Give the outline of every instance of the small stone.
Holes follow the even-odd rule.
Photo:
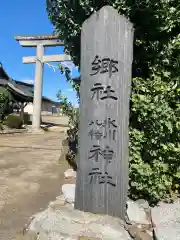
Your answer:
[[[102,240],[100,238],[94,237],[89,237],[83,236],[79,236],[78,240]],[[77,240],[77,239],[76,238],[76,240]]]
[[[153,239],[151,235],[146,231],[143,229],[139,228],[139,225],[138,227],[135,223],[134,225],[129,226],[128,225],[127,230],[132,238],[136,240],[151,240]]]
[[[146,232],[138,232],[138,236],[134,239],[137,240],[153,240],[153,237],[151,236]]]
[[[127,226],[127,230],[132,238],[135,238],[137,234],[138,229],[137,226],[133,225],[129,225],[131,226]]]
[[[149,207],[149,205],[147,201],[143,199],[138,199],[136,202],[139,206],[145,209],[148,209]]]
[[[151,224],[136,224],[139,229],[140,227],[141,231],[153,230],[152,229],[152,228]]]
[[[57,200],[65,200],[63,195],[59,195],[61,196],[57,196],[56,199]]]
[[[66,202],[70,203],[74,203],[75,201],[75,184],[64,184],[62,187],[62,192]]]
[[[49,207],[53,209],[54,210],[59,208],[64,205],[65,205],[65,200],[63,196],[60,196],[56,198],[56,200],[49,203]]]
[[[153,232],[149,230],[145,231],[152,237],[153,237]]]
[[[141,224],[137,224],[137,227],[140,229],[142,229],[142,225]]]
[[[73,170],[73,169],[69,169],[65,171],[64,174],[65,178],[76,178],[76,171]]]
[[[127,206],[127,214],[130,221],[135,223],[144,224],[149,224],[149,221],[147,219],[146,213],[144,209],[143,208],[139,206],[137,202],[129,201],[127,203],[128,208]]]

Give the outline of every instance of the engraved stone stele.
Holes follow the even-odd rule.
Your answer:
[[[129,155],[128,146],[129,142],[128,138],[129,130],[129,103],[131,87],[132,57],[133,59],[133,26],[125,17],[120,15],[113,7],[105,6],[95,13],[83,23],[81,35],[81,61],[80,118],[79,141],[79,148],[77,160],[78,169],[77,170],[76,195],[75,200],[75,208],[84,211],[110,215],[119,217],[124,219],[128,186],[128,161]]]

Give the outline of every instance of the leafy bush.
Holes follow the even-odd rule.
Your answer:
[[[30,115],[26,112],[24,112],[24,118],[23,116],[24,120],[23,122],[25,123],[23,124],[29,124],[30,122]]]
[[[23,121],[22,120],[19,116],[13,115],[8,115],[5,121],[5,123],[9,128],[13,128],[18,129],[22,128]]]
[[[77,169],[76,158],[78,146],[78,134],[79,110],[74,108],[72,104],[69,102],[68,102],[66,97],[62,95],[61,91],[59,91],[57,95],[58,99],[61,100],[61,107],[62,113],[69,117],[69,129],[67,132],[67,137],[68,145],[69,147],[68,152],[66,155],[66,159],[72,168],[75,170]]]
[[[0,87],[0,121],[2,122],[4,120],[5,116],[11,113],[12,112],[12,108],[10,107],[9,102],[11,97],[9,92],[8,91],[8,90],[3,87]]]
[[[147,79],[137,78],[133,78],[133,87],[131,101],[130,132],[130,195],[135,198],[142,197],[152,201],[157,201],[166,198],[171,198],[177,194],[180,186],[179,184],[180,176],[180,126],[180,110],[178,100],[177,98],[180,91],[177,80],[172,81],[167,77],[154,75]]]

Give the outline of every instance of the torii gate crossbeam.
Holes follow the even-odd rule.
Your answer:
[[[45,47],[59,46],[63,46],[65,44],[61,41],[59,41],[58,37],[53,35],[45,35],[41,36],[14,36],[15,40],[17,40],[22,47],[36,47],[36,56],[27,57],[23,57],[23,63],[27,64],[32,63],[36,63],[35,79],[34,84],[34,91],[33,110],[33,114],[32,129],[36,131],[40,130],[41,109],[42,99],[42,95],[43,77],[44,63],[50,62],[54,62],[71,61],[71,57],[70,56],[65,54],[55,55],[50,55],[44,56],[44,51]]]

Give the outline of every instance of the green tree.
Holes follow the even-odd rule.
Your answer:
[[[134,25],[135,30],[134,39],[134,52],[133,73],[133,77],[141,76],[148,76],[151,67],[154,67],[155,63],[161,65],[167,65],[166,57],[163,52],[168,52],[167,47],[170,41],[177,37],[180,32],[180,4],[175,0],[139,0],[135,1],[127,0],[73,0],[46,0],[49,17],[55,27],[55,31],[64,42],[66,47],[70,53],[76,65],[80,66],[80,35],[82,23],[94,12],[99,10],[103,5],[110,5],[117,9],[119,13],[125,15]],[[175,49],[176,54],[173,52],[177,58],[177,53]],[[171,65],[172,68],[177,67]]]
[[[77,1],[73,0],[47,0],[47,10],[51,21],[54,25],[56,34],[58,34],[60,39],[64,40],[65,47],[70,53],[76,65],[80,67],[80,35],[82,23],[94,12],[99,10],[103,6],[108,4],[117,9],[119,13],[125,15],[134,25],[135,32],[134,37],[134,50],[132,76],[133,74],[130,118],[130,195],[135,198],[144,197],[151,201],[156,201],[167,197],[171,197],[178,192],[180,181],[180,110],[180,86],[179,82],[180,68],[180,4],[173,0],[139,0],[135,1],[127,0],[81,0]]]
[[[0,87],[0,121],[2,122],[4,119],[5,115],[9,114],[11,111],[9,104],[10,99],[10,95],[8,91],[9,90],[7,90],[2,87]]]

